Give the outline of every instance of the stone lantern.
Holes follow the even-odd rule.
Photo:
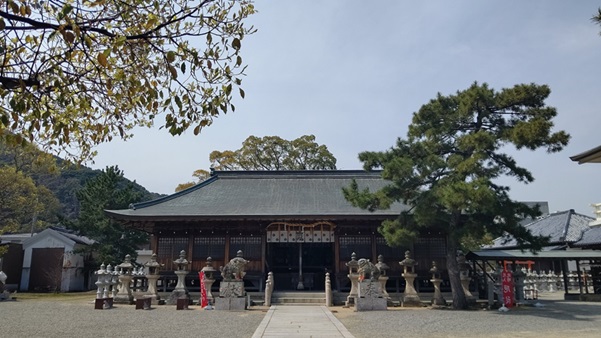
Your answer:
[[[359,264],[356,258],[356,254],[354,251],[351,255],[351,260],[345,264],[349,269],[349,273],[347,276],[351,282],[351,289],[344,306],[349,306],[354,303],[355,299],[358,295],[358,284],[359,274],[358,272]]]
[[[118,277],[120,273],[115,269],[115,271],[113,271],[113,267],[109,264],[106,269],[107,274],[106,275],[107,282],[108,284],[105,289],[105,298],[108,297],[109,290],[111,292],[111,296],[110,297],[114,299],[116,297],[118,288],[116,287],[119,283]]]
[[[388,270],[390,269],[388,265],[384,262],[384,258],[383,255],[379,255],[377,259],[378,259],[378,263],[374,265],[380,270],[380,275],[378,279],[380,283],[381,291],[383,295],[387,300],[391,298],[390,297],[386,289],[386,284],[389,277],[386,275]]]
[[[132,279],[132,271],[134,267],[131,261],[131,255],[126,255],[123,263],[116,266],[120,271],[119,277],[118,277],[120,285],[121,286],[114,298],[115,303],[129,304],[133,304],[134,297],[130,288],[130,284]]]
[[[161,303],[160,295],[158,293],[156,286],[157,281],[159,277],[159,270],[164,265],[157,262],[157,255],[153,253],[149,261],[144,264],[144,265],[148,270],[145,276],[148,281],[148,288],[146,297],[151,298],[151,302],[154,304],[158,304]]]
[[[177,299],[187,299],[189,303],[189,293],[185,286],[185,277],[188,273],[187,267],[190,262],[186,258],[186,251],[182,250],[178,259],[173,262],[177,268],[174,272],[177,276],[178,280],[175,288],[172,292],[169,299],[168,304],[177,304]]]
[[[205,288],[207,295],[207,299],[209,300],[209,304],[214,304],[214,299],[211,290],[212,286],[215,281],[215,274],[217,271],[213,266],[212,258],[207,256],[207,260],[205,266],[201,270],[204,274],[205,277],[204,282]]]
[[[469,285],[471,280],[471,268],[469,264],[466,260],[466,258],[462,251],[458,251],[457,259],[458,265],[460,272],[460,276],[461,284],[467,300],[471,302],[475,301],[475,297],[472,294],[469,289]]]
[[[398,263],[403,267],[403,271],[402,276],[405,280],[405,290],[403,296],[403,305],[422,305],[418,294],[414,286],[414,281],[417,276],[414,270],[417,263],[412,257],[409,250],[405,252],[405,259]]]
[[[436,261],[432,261],[432,267],[430,270],[431,275],[432,273],[432,278],[430,281],[433,283],[435,291],[432,299],[431,301],[431,305],[442,306],[446,305],[446,302],[442,295],[440,287],[442,281],[441,274],[436,265]]]

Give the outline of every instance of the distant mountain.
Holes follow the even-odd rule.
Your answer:
[[[61,203],[63,216],[68,219],[73,219],[77,217],[79,212],[79,203],[76,196],[76,191],[80,190],[85,184],[89,180],[99,175],[101,171],[82,166],[78,166],[65,162],[62,158],[57,158],[57,163],[60,169],[60,174],[55,176],[33,177],[37,184],[44,185],[54,193]],[[165,195],[150,192],[145,188],[139,184],[126,178],[123,178],[122,187],[132,183],[134,191],[141,193],[142,198],[141,201],[146,201],[158,198]]]
[[[79,203],[76,196],[76,192],[82,188],[88,180],[93,178],[100,174],[102,170],[96,170],[80,165],[71,164],[59,157],[54,156],[57,164],[58,173],[50,173],[43,171],[31,169],[34,165],[21,163],[17,166],[33,179],[37,185],[41,185],[45,186],[54,194],[61,204],[61,216],[70,220],[77,218],[79,211]],[[150,192],[145,188],[134,181],[124,178],[122,184],[125,186],[132,183],[135,191],[141,193],[142,197],[141,201],[145,201],[158,198],[164,195]],[[9,148],[0,143],[0,167],[5,165],[10,166],[15,166],[15,153]],[[19,160],[29,159],[25,156],[21,156]],[[24,162],[30,161],[26,160]]]

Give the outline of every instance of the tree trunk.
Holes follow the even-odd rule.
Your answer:
[[[453,235],[447,235],[447,268],[452,291],[453,303],[452,305],[454,309],[468,309],[468,304],[462,285],[461,286],[460,272],[456,257],[457,251],[458,246],[455,239]]]

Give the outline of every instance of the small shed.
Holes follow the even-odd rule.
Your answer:
[[[20,287],[20,291],[59,291],[63,292],[88,290],[90,278],[84,269],[84,255],[75,252],[83,246],[92,244],[94,240],[77,235],[66,229],[57,227],[50,227],[23,241],[23,264]]]

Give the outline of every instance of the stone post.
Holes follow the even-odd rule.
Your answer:
[[[273,272],[269,271],[267,279],[265,289],[265,297],[264,302],[265,306],[271,306],[271,301],[274,284],[273,279]]]
[[[325,288],[326,306],[329,306],[327,307],[333,306],[333,296],[331,287],[331,283],[330,276],[329,272],[327,272],[325,278]]]
[[[379,255],[377,259],[378,259],[378,263],[376,265],[380,272],[380,275],[378,279],[380,284],[381,294],[382,292],[383,297],[387,299],[387,301],[391,299],[386,289],[386,284],[389,278],[386,274],[387,274],[387,270],[389,270],[389,266],[385,263],[384,264],[384,259],[383,255]]]
[[[177,276],[178,280],[175,288],[172,292],[168,301],[167,300],[167,304],[174,305],[178,304],[178,299],[186,299],[188,304],[190,299],[188,291],[185,286],[185,278],[189,271],[187,269],[189,262],[186,258],[186,251],[182,250],[178,259],[173,262],[176,266],[177,270],[173,271]]]
[[[351,256],[351,261],[347,262],[346,265],[349,269],[349,273],[347,276],[351,282],[351,289],[345,303],[347,307],[355,303],[355,300],[358,295],[358,280],[359,276],[358,271],[359,265],[356,259],[356,253],[353,252]]]
[[[403,294],[403,306],[410,305],[417,306],[421,306],[421,301],[419,296],[414,286],[414,281],[417,275],[414,271],[414,269],[417,264],[417,262],[413,259],[411,257],[410,251],[405,251],[405,259],[398,263],[403,266],[403,270],[402,277],[406,280],[405,290]]]
[[[207,257],[207,260],[205,266],[201,270],[204,274],[205,277],[204,282],[205,288],[207,295],[207,299],[209,300],[209,304],[214,304],[214,298],[211,289],[215,281],[215,274],[217,270],[215,268],[214,270],[212,259],[211,257]]]
[[[153,253],[150,260],[143,265],[148,268],[148,270],[145,276],[147,280],[148,286],[147,292],[145,297],[151,298],[152,304],[156,304],[165,303],[161,299],[156,287],[157,281],[160,276],[159,274],[160,268],[164,265],[157,262],[157,255]]]
[[[130,288],[130,284],[132,279],[132,274],[133,266],[131,263],[131,257],[129,254],[125,256],[125,261],[116,267],[120,269],[120,274],[118,278],[121,287],[118,291],[113,301],[116,303],[127,304],[133,304],[134,297]]]
[[[468,302],[476,302],[476,297],[471,293],[469,289],[469,285],[471,280],[471,268],[464,255],[460,250],[458,253],[457,260],[460,271],[460,278],[462,287]]]
[[[447,301],[443,298],[440,287],[442,280],[440,272],[437,267],[435,260],[432,263],[432,267],[429,272],[432,273],[432,279],[430,280],[434,286],[435,291],[432,299],[431,304],[435,306],[445,306]]]

